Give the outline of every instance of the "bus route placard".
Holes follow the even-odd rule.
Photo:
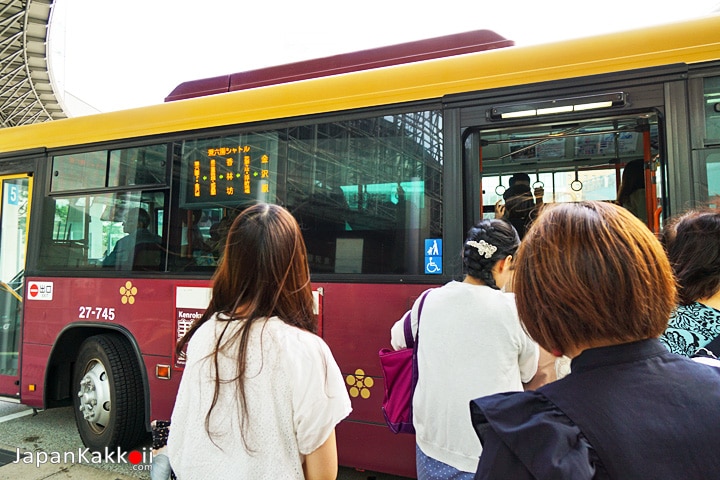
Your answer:
[[[270,153],[245,145],[212,145],[202,149],[193,149],[193,156],[185,155],[185,164],[188,181],[184,201],[185,206],[194,206],[243,203],[249,200],[265,201],[270,198],[273,188],[273,167]]]

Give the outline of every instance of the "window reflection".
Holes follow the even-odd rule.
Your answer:
[[[298,220],[306,242],[312,273],[406,274],[423,272],[423,246],[424,238],[442,238],[442,120],[439,112],[414,113],[300,126],[285,129],[186,141],[183,148],[181,208],[187,211],[200,211],[211,220],[204,243],[210,246],[215,260],[222,254],[223,235],[232,219],[246,206],[255,201],[265,201],[284,204]]]
[[[110,187],[140,185],[162,185],[166,183],[167,173],[167,145],[162,144],[132,148],[76,153],[53,157],[51,192],[65,192]]]
[[[164,224],[165,194],[161,192],[142,192],[138,191],[112,194],[80,195],[47,198],[45,208],[54,215],[45,217],[45,223],[52,222],[44,229],[39,264],[42,270],[57,270],[103,268],[115,270],[160,270],[164,268],[165,255],[162,238]]]
[[[717,144],[720,140],[720,77],[710,77],[704,79],[704,102],[705,124],[705,136],[706,142]]]

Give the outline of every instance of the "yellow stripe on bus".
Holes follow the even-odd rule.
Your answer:
[[[205,128],[294,117],[313,114],[425,100],[439,100],[446,95],[680,63],[689,64],[720,59],[720,15],[686,22],[549,44],[507,48],[277,85],[173,102],[128,110],[0,130],[0,153],[43,147],[50,148],[124,139]]]

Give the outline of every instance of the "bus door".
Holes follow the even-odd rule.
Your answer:
[[[517,174],[523,175],[528,194],[540,186],[544,192],[543,199],[545,203],[576,202],[585,200],[608,201],[623,205],[655,232],[659,231],[659,219],[663,188],[660,161],[661,151],[658,116],[652,112],[639,113],[572,120],[517,125],[499,122],[489,127],[470,129],[465,143],[468,172],[479,172],[480,184],[468,185],[471,205],[477,205],[483,216],[493,217],[496,203],[504,203],[508,196],[505,192]],[[627,189],[621,188],[622,178],[626,179]],[[529,196],[529,206],[538,201]],[[505,215],[511,206],[505,203]],[[523,202],[522,209],[531,208]]]
[[[19,380],[19,356],[21,333],[21,322],[23,314],[24,276],[32,184],[32,177],[26,174],[0,176],[0,191],[1,195],[0,210],[0,395],[19,398],[20,393]]]

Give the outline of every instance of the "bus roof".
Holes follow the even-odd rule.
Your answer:
[[[504,48],[274,85],[172,102],[146,107],[9,128],[0,131],[0,153],[46,147],[51,148],[147,136],[253,122],[425,100],[440,100],[446,95],[665,65],[683,63],[689,64],[720,59],[720,14],[691,21],[550,44]]]
[[[515,43],[489,30],[472,31],[342,54],[220,76],[188,81],[180,84],[165,98],[166,102],[295,81],[426,60],[511,46]]]

